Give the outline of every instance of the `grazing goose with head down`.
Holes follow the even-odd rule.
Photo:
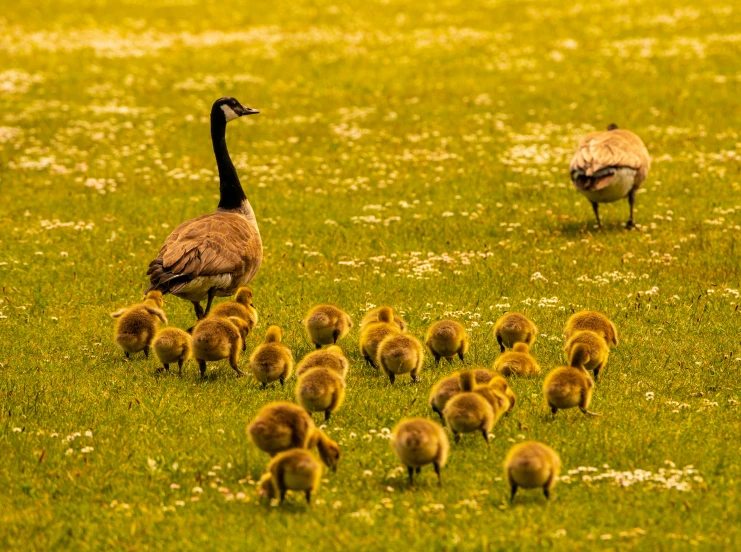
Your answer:
[[[205,317],[209,311],[214,296],[230,296],[241,286],[245,286],[257,273],[263,257],[262,244],[254,212],[246,197],[226,147],[225,132],[227,123],[241,116],[255,114],[260,111],[242,105],[234,98],[226,97],[218,100],[213,104],[210,117],[212,141],[220,178],[220,201],[214,213],[203,215],[183,223],[172,232],[149,267],[150,285],[148,289],[169,293],[192,302],[198,319]],[[207,299],[206,311],[199,303]]]
[[[570,166],[571,178],[577,190],[587,197],[591,204],[600,228],[599,203],[613,202],[627,197],[630,205],[630,218],[626,224],[626,228],[630,229],[635,227],[633,212],[636,193],[648,174],[650,166],[650,157],[644,144],[638,136],[627,130],[618,129],[617,125],[611,124],[606,131],[589,133],[581,139]]]

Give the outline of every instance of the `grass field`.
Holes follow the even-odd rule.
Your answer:
[[[731,550],[741,548],[739,375],[741,366],[741,140],[739,132],[741,81],[741,9],[732,2],[632,1],[560,5],[546,1],[310,1],[71,0],[49,2],[3,1],[0,24],[0,429],[0,549],[356,550],[553,549]],[[297,359],[311,349],[299,322],[311,305],[329,300],[345,308],[356,321],[372,305],[390,304],[400,310],[417,337],[434,321],[449,316],[465,322],[472,338],[470,363],[489,367],[499,352],[490,327],[499,315],[513,309],[531,316],[542,332],[532,351],[545,370],[562,363],[563,325],[573,310],[600,309],[616,321],[621,338],[591,404],[601,419],[568,410],[551,419],[541,397],[542,377],[512,382],[520,402],[496,427],[489,446],[471,436],[454,446],[439,489],[428,467],[413,491],[382,433],[404,416],[433,416],[426,403],[431,383],[459,366],[435,368],[428,356],[419,385],[402,378],[393,386],[362,363],[356,326],[342,344],[351,360],[347,401],[326,429],[344,447],[340,470],[327,476],[311,510],[296,495],[282,508],[258,503],[254,486],[268,459],[250,444],[244,429],[258,408],[270,400],[292,400],[295,382],[262,391],[251,378],[238,379],[223,362],[202,382],[192,361],[183,378],[154,376],[155,359],[126,361],[113,342],[110,311],[141,300],[148,263],[176,224],[214,209],[219,195],[207,118],[212,101],[229,94],[262,113],[230,124],[227,141],[261,228],[266,260],[252,284],[261,321],[247,348],[255,347],[268,324],[281,324]],[[637,232],[624,231],[628,202],[602,207],[603,230],[595,230],[590,206],[569,184],[568,161],[580,135],[613,122],[640,134],[655,160],[636,207]],[[511,443],[530,438],[545,441],[561,453],[565,475],[548,504],[538,492],[523,492],[510,506],[500,466]],[[164,306],[172,324],[186,328],[194,322],[191,305],[169,295]]]

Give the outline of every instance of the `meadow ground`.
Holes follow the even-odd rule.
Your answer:
[[[544,1],[274,1],[100,0],[43,2],[5,0],[0,15],[0,189],[0,548],[7,549],[420,549],[737,549],[741,547],[739,422],[741,194],[741,147],[738,127],[741,86],[741,8],[728,0],[559,3]],[[269,323],[281,324],[297,359],[310,350],[299,322],[310,305],[328,300],[346,308],[356,320],[370,305],[391,304],[401,311],[418,337],[435,320],[451,316],[464,322],[472,335],[471,364],[489,366],[499,353],[490,326],[503,311],[518,310],[533,318],[542,332],[532,351],[546,370],[561,362],[563,322],[574,309],[595,308],[613,317],[622,336],[591,404],[601,419],[566,411],[551,420],[541,399],[542,378],[512,382],[521,402],[496,426],[489,447],[473,436],[454,446],[439,489],[429,467],[411,491],[383,430],[405,415],[433,416],[426,404],[431,383],[454,368],[426,363],[420,385],[403,378],[393,386],[365,366],[357,350],[357,325],[342,343],[351,358],[348,398],[326,431],[344,447],[339,472],[327,475],[311,511],[295,496],[282,509],[258,504],[253,487],[268,459],[249,443],[244,427],[266,401],[293,398],[294,382],[265,390],[221,364],[202,382],[192,362],[184,378],[154,376],[155,359],[126,362],[112,340],[111,311],[141,299],[147,266],[168,233],[181,221],[215,209],[217,189],[207,118],[213,99],[229,93],[262,114],[230,124],[227,140],[261,227],[266,257],[253,285],[261,322],[247,346],[253,348]],[[590,205],[571,189],[566,167],[579,135],[613,122],[642,136],[655,161],[637,204],[639,231],[625,232],[626,201],[602,208],[604,230],[595,230]],[[524,493],[510,506],[500,466],[512,442],[541,439],[561,453],[565,476],[548,504],[538,492]],[[165,309],[173,324],[186,328],[194,322],[190,304],[168,296]]]

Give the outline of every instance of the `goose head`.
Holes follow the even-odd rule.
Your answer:
[[[217,100],[213,105],[211,113],[212,117],[221,117],[225,124],[233,120],[246,115],[259,114],[258,110],[248,107],[243,106],[239,101],[232,97],[224,97]]]

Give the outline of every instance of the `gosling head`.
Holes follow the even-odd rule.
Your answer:
[[[240,287],[235,296],[235,301],[245,306],[254,307],[253,300],[252,302],[253,296],[252,290],[248,287]]]
[[[281,327],[273,325],[268,328],[265,335],[265,342],[281,342],[283,333]]]
[[[147,293],[145,297],[145,301],[148,301],[155,304],[157,307],[161,308],[164,304],[163,296],[161,292],[156,290],[152,290]]]
[[[388,307],[382,307],[378,313],[377,318],[379,322],[390,323],[392,322],[394,318],[392,309]]]
[[[211,113],[212,120],[216,119],[221,121],[225,124],[233,120],[246,115],[259,114],[258,110],[244,106],[234,98],[230,97],[224,97],[217,100],[213,105]]]
[[[270,473],[267,473],[262,476],[257,485],[258,496],[262,498],[272,499],[275,498],[275,494],[274,487],[272,483],[272,477]]]

